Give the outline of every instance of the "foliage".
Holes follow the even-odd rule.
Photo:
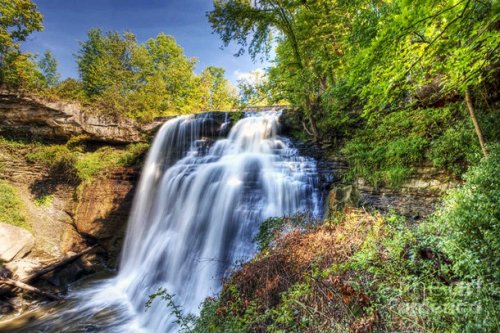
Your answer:
[[[30,162],[45,166],[53,172],[63,176],[69,181],[78,182],[88,182],[97,176],[114,167],[134,165],[141,154],[143,154],[148,145],[144,144],[131,144],[124,149],[119,149],[107,146],[102,147],[94,151],[87,152],[84,146],[81,148],[81,140],[86,139],[77,137],[63,145],[51,144],[53,145],[41,144],[35,145],[27,155],[26,153],[26,159]]]
[[[499,146],[491,147],[491,156],[469,170],[464,177],[466,182],[463,186],[449,192],[440,210],[418,226],[408,226],[404,220],[395,216],[388,217],[382,237],[378,236],[368,239],[363,249],[354,255],[345,269],[353,269],[359,286],[368,291],[374,307],[385,323],[387,330],[396,330],[468,332],[498,332],[500,312],[496,303],[500,291],[499,276],[499,245],[497,237],[500,225],[498,208],[500,197],[498,178]],[[362,278],[368,273],[370,278]]]
[[[230,110],[236,105],[237,101],[235,88],[224,78],[225,70],[219,67],[209,66],[203,70],[199,78],[202,97],[202,102],[201,109],[207,111]]]
[[[268,79],[264,71],[260,70],[256,70],[249,73],[248,77],[242,78],[238,81],[238,86],[240,97],[240,102],[242,107],[249,106],[266,106],[271,104],[271,101],[275,102],[270,95]]]
[[[268,56],[271,46],[276,46],[272,65],[268,70],[267,93],[271,95],[270,100],[286,100],[304,116],[303,126],[305,133],[317,140],[331,141],[338,145],[351,140],[343,153],[355,166],[353,175],[366,177],[373,171],[372,183],[384,182],[397,185],[412,173],[411,164],[431,161],[438,167],[450,170],[458,174],[477,159],[474,149],[479,149],[475,137],[467,132],[475,130],[466,123],[468,115],[458,104],[462,104],[467,91],[471,91],[482,130],[489,126],[488,120],[498,119],[498,108],[494,105],[498,81],[500,59],[498,49],[500,35],[497,28],[500,12],[497,1],[400,0],[390,1],[357,0],[295,1],[261,0],[257,1],[217,0],[208,16],[214,32],[220,36],[224,45],[235,42],[241,47],[240,54],[246,49],[254,58],[260,54]],[[491,129],[485,136],[487,141],[495,141],[499,138]],[[454,149],[444,153],[444,144],[456,140],[449,146]],[[426,124],[431,127],[425,131],[421,128]],[[380,125],[389,134],[383,135]],[[369,163],[363,165],[365,157]]]
[[[150,295],[148,300],[146,303],[146,308],[150,308],[154,300],[158,298],[165,301],[167,306],[171,310],[171,314],[174,316],[175,320],[174,322],[180,327],[178,332],[182,333],[189,332],[189,333],[193,332],[192,328],[195,318],[193,315],[184,315],[182,310],[180,306],[175,303],[174,298],[175,295],[170,294],[167,290],[163,288],[159,288],[156,293]]]
[[[109,112],[149,122],[154,117],[198,112],[204,110],[231,109],[235,103],[235,90],[224,77],[224,69],[215,67],[208,67],[198,76],[194,73],[195,59],[186,57],[182,48],[178,45],[173,37],[160,33],[156,38],[152,38],[140,45],[132,33],[125,33],[123,36],[116,32],[103,33],[100,29],[91,29],[88,34],[88,40],[82,43],[77,58],[83,91],[87,102],[104,112]]]
[[[81,81],[70,78],[68,78],[59,83],[57,86],[53,87],[49,93],[53,93],[56,96],[64,100],[77,101],[84,103],[88,102],[87,101],[84,91],[83,87],[83,83]]]
[[[19,43],[25,40],[33,31],[39,31],[43,28],[42,23],[42,15],[38,12],[35,4],[30,0],[0,0],[0,7],[0,83],[6,84],[18,87],[31,87],[37,84],[37,80],[39,80],[39,74],[32,60],[31,55],[27,54],[21,53]]]
[[[5,181],[0,180],[0,222],[10,224],[15,226],[24,228],[29,230],[30,228],[26,215],[24,206],[15,187]]]
[[[445,205],[435,216],[434,226],[439,227],[440,233],[452,231],[448,242],[444,245],[444,251],[454,263],[455,270],[462,272],[466,276],[473,276],[479,273],[491,282],[500,280],[498,268],[500,263],[500,241],[497,236],[500,230],[499,210],[500,204],[500,180],[498,176],[500,169],[500,145],[490,147],[490,157],[484,160],[478,165],[471,168],[464,177],[465,185],[449,193],[445,199]],[[463,266],[473,264],[471,268],[467,269]]]
[[[48,87],[54,87],[58,84],[60,75],[57,71],[57,61],[50,51],[51,50],[46,50],[42,57],[38,61],[38,66],[40,69],[43,76],[45,82]]]

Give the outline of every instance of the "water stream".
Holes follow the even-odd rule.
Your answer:
[[[279,112],[247,114],[233,126],[227,136],[213,141],[208,138],[225,131],[226,123],[215,129],[210,115],[178,117],[165,123],[156,136],[149,153],[143,170],[130,217],[119,270],[116,277],[102,281],[72,293],[64,308],[23,328],[23,332],[174,332],[177,328],[164,302],[156,300],[146,312],[145,306],[148,296],[162,287],[175,296],[175,301],[186,312],[197,314],[201,303],[207,296],[216,295],[220,289],[222,278],[239,262],[247,260],[257,251],[253,240],[262,221],[269,217],[290,215],[306,210],[318,215],[322,212],[317,185],[316,163],[313,159],[300,156],[289,140],[279,135]]]

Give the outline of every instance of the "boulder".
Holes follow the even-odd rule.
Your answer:
[[[358,194],[354,187],[351,185],[342,186],[341,185],[333,187],[328,194],[325,210],[325,218],[330,219],[335,219],[338,215],[343,213],[345,207],[356,207],[358,202]]]
[[[29,253],[35,244],[35,240],[31,233],[24,229],[4,223],[0,223],[0,261],[9,262],[15,259],[23,258],[25,256]]]

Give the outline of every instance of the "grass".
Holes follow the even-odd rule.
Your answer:
[[[14,186],[5,181],[0,180],[0,222],[5,223],[19,227],[29,230],[31,229],[30,225],[27,218],[25,208],[23,203],[20,197],[18,192]]]
[[[25,157],[29,162],[45,166],[55,172],[62,174],[69,180],[75,180],[81,183],[89,182],[94,178],[108,170],[115,167],[126,166],[132,166],[137,162],[137,158],[147,149],[148,145],[140,143],[128,145],[125,149],[108,146],[101,147],[95,151],[87,151],[82,143],[71,138],[66,145],[42,145],[37,143]]]

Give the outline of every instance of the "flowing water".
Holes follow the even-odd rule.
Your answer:
[[[146,160],[130,217],[118,276],[73,292],[65,307],[23,328],[24,332],[174,332],[178,329],[164,301],[156,300],[146,312],[145,305],[147,298],[161,287],[166,289],[185,312],[197,314],[201,303],[207,296],[215,295],[220,289],[222,278],[239,262],[249,259],[256,251],[253,240],[262,221],[269,217],[290,215],[307,210],[319,216],[321,207],[317,185],[316,161],[300,156],[289,140],[278,135],[279,125],[279,112],[247,114],[233,126],[226,138],[220,138],[214,142],[207,138],[225,131],[229,123],[224,123],[221,128],[214,128],[210,115],[178,117],[165,123],[156,136]]]

